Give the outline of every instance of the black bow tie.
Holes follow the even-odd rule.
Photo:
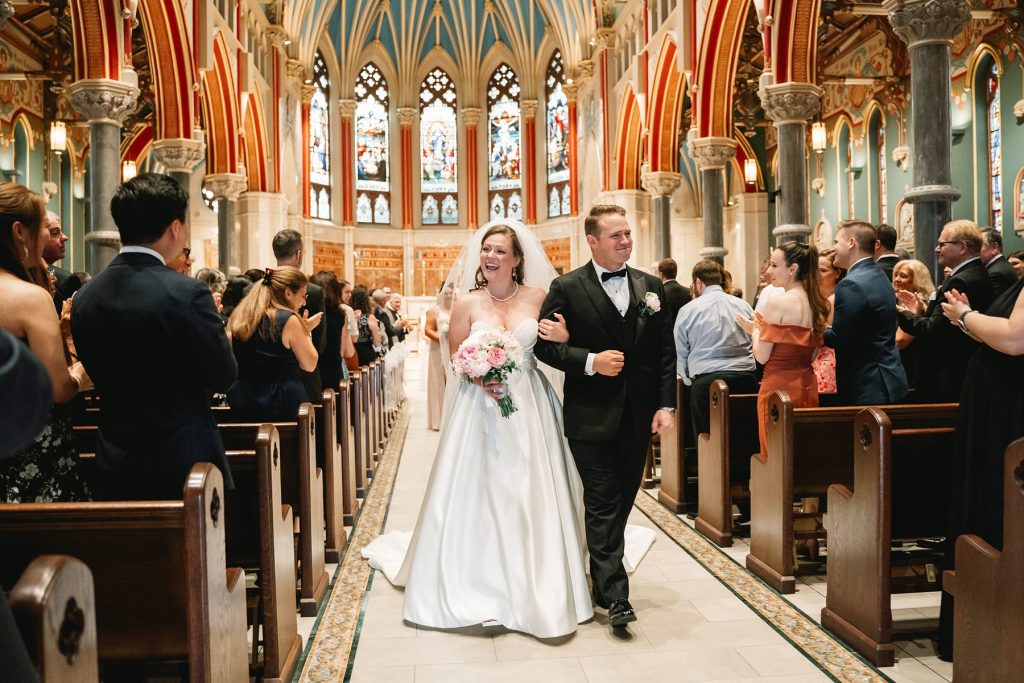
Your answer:
[[[605,272],[601,274],[602,283],[614,278],[620,277],[624,278],[626,276],[627,272],[625,268],[624,268],[614,272]]]

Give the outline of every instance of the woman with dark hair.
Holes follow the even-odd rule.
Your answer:
[[[52,385],[53,408],[48,422],[35,442],[0,465],[0,495],[5,502],[42,502],[88,500],[89,489],[78,467],[78,459],[72,438],[69,402],[81,391],[90,389],[92,384],[81,363],[68,364],[68,348],[71,344],[70,325],[71,301],[66,302],[58,321],[48,287],[42,253],[46,240],[45,206],[41,197],[20,184],[0,183],[0,302],[0,325],[28,346],[43,363]]]
[[[253,286],[249,293],[235,309],[228,322],[226,330],[238,365],[238,381],[228,392],[228,403],[241,419],[255,421],[285,421],[294,419],[299,405],[308,399],[299,370],[311,372],[317,367],[318,355],[310,334],[321,321],[322,312],[308,318],[297,314],[306,302],[307,278],[299,269],[287,266],[267,271],[260,283]]]
[[[373,312],[375,308],[372,304],[368,290],[365,286],[359,285],[353,289],[349,304],[353,310],[357,321],[358,336],[355,342],[355,348],[360,366],[366,366],[378,357],[377,349],[382,348],[383,338],[377,318]]]
[[[221,315],[226,321],[243,299],[246,291],[252,283],[249,279],[240,276],[236,276],[229,279],[222,296],[221,302],[222,306]]]
[[[818,403],[818,382],[811,365],[821,343],[831,309],[819,285],[818,253],[815,247],[791,241],[778,246],[772,253],[768,270],[771,284],[783,288],[785,292],[767,301],[763,313],[755,313],[756,321],[738,317],[738,321],[752,335],[754,358],[765,367],[758,398],[759,432],[762,458],[767,454],[766,430],[768,398],[777,390],[786,391],[795,407],[816,407]]]
[[[333,272],[324,270],[313,275],[310,280],[314,284],[319,285],[324,292],[325,306],[326,346],[318,361],[318,370],[323,388],[333,388],[336,392],[342,379],[348,380],[348,370],[343,359],[354,352],[351,335],[347,333],[346,315],[342,307],[342,285]]]

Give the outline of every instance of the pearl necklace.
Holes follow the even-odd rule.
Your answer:
[[[511,295],[505,298],[499,298],[494,295],[490,291],[488,287],[484,287],[485,290],[492,299],[497,302],[506,302],[510,300],[515,297],[518,292],[519,287],[518,283],[515,283],[515,287]]]

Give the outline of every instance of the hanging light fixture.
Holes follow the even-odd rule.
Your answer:
[[[0,173],[11,174],[14,170],[14,144],[13,139],[9,139],[0,133]]]
[[[136,162],[132,160],[128,160],[122,163],[122,182],[126,182],[137,176],[137,169]]]
[[[744,162],[744,176],[745,182],[749,185],[756,184],[758,175],[757,161],[753,158],[747,158]]]
[[[50,148],[59,155],[66,151],[67,147],[67,133],[66,124],[62,121],[53,121],[50,127]]]
[[[821,153],[827,148],[827,135],[825,125],[822,121],[817,121],[812,126],[811,137],[812,147],[815,152]]]

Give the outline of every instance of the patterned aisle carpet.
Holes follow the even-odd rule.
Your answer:
[[[349,543],[338,569],[328,602],[314,630],[298,678],[302,682],[344,681],[348,678],[358,642],[358,634],[373,572],[361,556],[362,548],[382,533],[409,425],[409,410],[402,411],[386,446],[375,477],[359,514]],[[835,681],[863,683],[891,681],[824,630],[814,621],[737,563],[645,492],[639,491],[635,505],[671,539],[705,568],[779,633],[820,667],[823,672]]]

